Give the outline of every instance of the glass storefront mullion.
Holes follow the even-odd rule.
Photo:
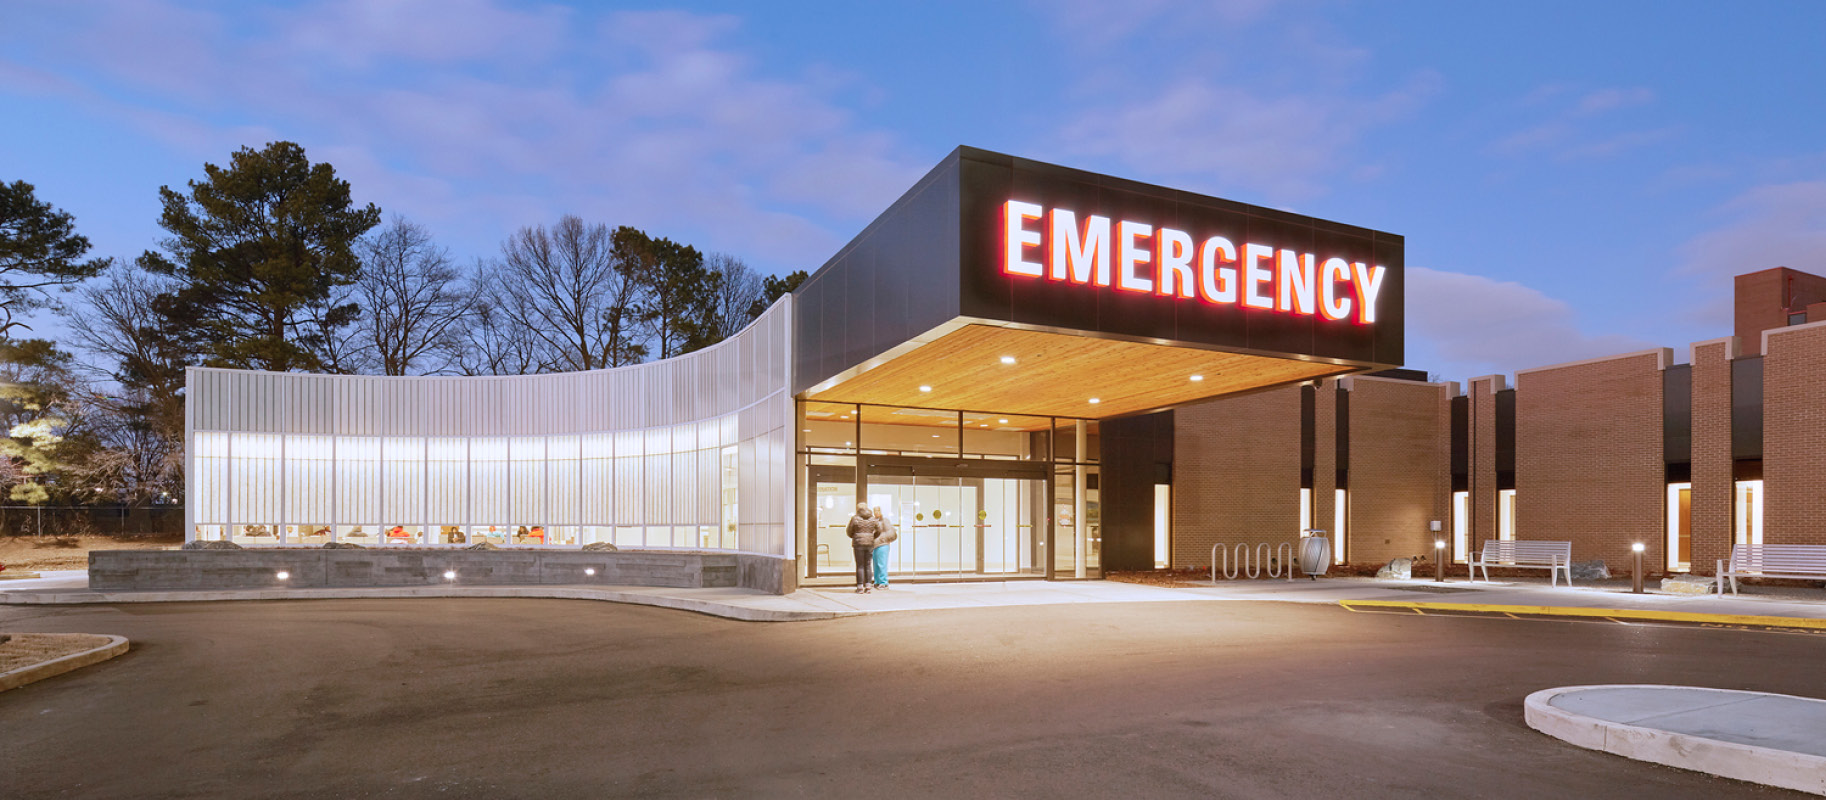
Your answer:
[[[799,462],[808,483],[802,491],[811,508],[800,520],[804,576],[837,582],[853,576],[854,566],[845,528],[859,501],[880,509],[900,533],[889,555],[890,575],[941,580],[1025,576],[1057,578],[1100,577],[1099,439],[1097,422],[1090,420],[803,401],[798,404]]]

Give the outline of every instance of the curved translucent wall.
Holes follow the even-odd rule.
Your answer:
[[[187,384],[188,537],[280,546],[346,541],[366,545],[576,545],[609,541],[621,546],[719,548],[790,556],[792,402],[788,394],[790,296],[734,337],[706,350],[659,362],[601,371],[508,377],[388,377],[315,375],[195,368]]]

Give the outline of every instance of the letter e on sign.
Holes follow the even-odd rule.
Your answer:
[[[1041,232],[1027,229],[1027,222],[1041,220],[1044,211],[1040,205],[1013,200],[1005,202],[1004,212],[1005,238],[1004,272],[1008,274],[1039,277],[1044,273],[1041,263],[1026,260],[1026,248],[1038,246],[1041,242]]]

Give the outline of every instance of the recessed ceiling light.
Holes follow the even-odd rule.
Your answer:
[[[844,419],[848,419],[849,415],[845,414],[840,416],[840,418]]]
[[[1089,404],[1100,404],[1100,399],[1094,397],[1089,399]]]
[[[1003,356],[999,359],[1001,363],[1007,365],[1012,365],[1016,363],[1015,357],[1011,356]]]
[[[988,423],[983,423],[979,426],[985,428],[989,427]]]
[[[932,434],[932,438],[940,438],[942,437],[938,434]]]
[[[1201,374],[1195,374],[1190,376],[1190,380],[1194,382],[1201,382],[1205,377]]]
[[[998,419],[998,424],[1008,424],[1009,420],[1007,419]]]
[[[803,432],[808,433],[814,432],[811,430],[813,429],[803,429]]]
[[[920,392],[924,393],[928,393],[932,391],[932,387],[928,385],[922,385],[918,387]]]

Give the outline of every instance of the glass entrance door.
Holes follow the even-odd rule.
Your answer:
[[[882,459],[868,463],[866,491],[870,506],[879,508],[900,534],[889,553],[890,576],[954,579],[1043,575],[1044,565],[1046,474],[1043,467],[1003,463],[934,463],[929,458],[909,461]]]
[[[829,575],[854,575],[855,569],[850,541],[846,532],[849,519],[855,511],[857,492],[854,467],[813,465],[810,469],[809,499],[811,503],[812,546],[807,554],[810,574],[815,577]]]

